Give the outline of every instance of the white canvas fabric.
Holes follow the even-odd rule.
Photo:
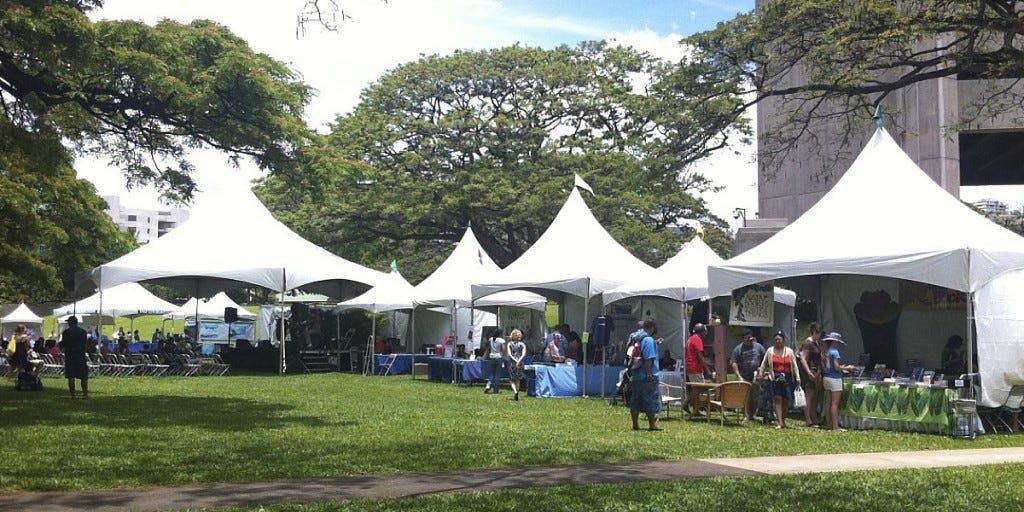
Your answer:
[[[1024,384],[1024,315],[1021,311],[1021,306],[1024,302],[1024,270],[1018,270],[998,276],[979,289],[975,295],[975,315],[977,330],[977,351],[979,359],[982,393],[978,403],[990,407],[1002,406],[1006,400],[1012,386]]]
[[[42,324],[43,319],[34,313],[23,303],[22,303],[10,313],[0,319],[0,323],[9,324]]]
[[[437,269],[415,287],[413,297],[414,303],[418,306],[456,307],[463,308],[470,307],[472,300],[471,288],[473,284],[495,279],[501,270],[484,250],[470,228],[467,228],[463,236],[450,255]],[[496,307],[501,306],[524,307],[542,311],[546,306],[546,300],[543,296],[520,290],[511,290],[476,301],[475,307]]]
[[[208,197],[193,209],[189,220],[167,234],[119,258],[91,270],[87,277],[103,290],[126,282],[155,281],[201,295],[210,295],[220,290],[246,283],[278,291],[302,287],[310,291],[316,285],[336,284],[327,293],[337,298],[349,297],[375,284],[384,274],[344,259],[304,239],[276,220],[250,190],[235,191],[230,197]]]
[[[494,280],[477,282],[472,288],[474,299],[504,290],[521,289],[555,291],[586,298],[592,297],[632,279],[642,277],[654,270],[634,256],[609,235],[593,215],[575,187],[554,220],[533,246],[501,272]]]
[[[364,293],[352,299],[339,303],[333,310],[338,313],[353,309],[361,309],[376,313],[392,311],[412,308],[413,286],[397,271],[392,271],[376,286]]]
[[[821,200],[794,222],[761,244],[721,264],[709,267],[710,295],[722,295],[747,285],[788,277],[827,274],[858,274],[883,276],[924,282],[962,291],[975,291],[998,275],[1024,266],[1024,239],[974,212],[935,183],[904,153],[884,129],[879,129],[848,170]]]
[[[198,311],[200,318],[214,318],[223,319],[224,315],[224,309],[227,307],[232,307],[236,309],[239,318],[255,319],[257,315],[249,311],[236,303],[224,292],[220,292],[210,298],[200,300],[195,297],[190,298],[186,303],[181,306],[174,309],[163,316],[166,319],[195,318],[197,311],[196,303],[199,302]]]
[[[101,314],[113,316],[135,316],[149,314],[163,314],[175,310],[177,306],[156,296],[137,283],[131,282],[121,284],[94,294],[88,297],[53,310],[54,316],[61,317],[73,314],[80,315],[96,315]]]

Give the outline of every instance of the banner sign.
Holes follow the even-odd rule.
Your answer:
[[[764,326],[769,327],[773,326],[774,300],[774,289],[773,282],[767,282],[748,286],[733,291],[731,296],[729,325]]]
[[[214,320],[204,320],[200,323],[199,342],[229,341],[229,324]],[[230,325],[230,340],[246,339],[247,340],[255,340],[255,322],[239,322]]]

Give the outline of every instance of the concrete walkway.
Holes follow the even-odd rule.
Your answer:
[[[469,492],[531,487],[670,480],[724,476],[741,476],[912,468],[928,468],[1012,463],[1024,463],[1024,448],[1000,448],[860,454],[842,454],[643,462],[627,464],[545,467],[430,473],[413,473],[236,484],[148,488],[108,491],[27,493],[0,495],[0,510],[29,512],[140,511],[242,507],[257,508],[262,505],[336,501],[362,498],[411,497],[448,492]]]

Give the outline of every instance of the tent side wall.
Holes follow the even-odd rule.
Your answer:
[[[1024,385],[1024,319],[1020,305],[1024,303],[1024,270],[1018,270],[997,277],[978,290],[975,295],[975,304],[977,335],[978,372],[980,370],[982,388],[978,404],[994,408],[1003,404],[1013,385]]]

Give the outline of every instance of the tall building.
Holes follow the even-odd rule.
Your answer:
[[[189,210],[177,208],[166,210],[140,209],[126,207],[122,205],[119,196],[102,196],[108,205],[106,212],[114,221],[118,225],[132,234],[140,245],[146,244],[167,233],[189,219]]]
[[[975,202],[974,206],[989,216],[1005,215],[1008,211],[1008,206],[1003,202],[993,199],[982,199]]]
[[[961,185],[1021,185],[1024,181],[1024,108],[964,121],[964,116],[979,99],[991,93],[992,83],[970,76],[950,76],[913,84],[889,95],[886,100],[886,128],[894,139],[922,170],[952,195],[959,198]],[[784,156],[777,166],[769,168],[759,158],[758,179],[758,213],[747,212],[747,223],[737,231],[734,255],[750,249],[798,218],[826,194],[847,169],[876,129],[871,118],[865,115],[863,129],[850,135],[833,122],[812,122],[809,130],[815,137],[801,138],[798,145]],[[776,97],[758,103],[757,124],[760,145],[764,143],[764,135],[784,128],[784,102]],[[807,80],[803,70],[796,68],[782,80],[785,85],[797,85]],[[999,85],[1024,93],[1024,85],[1012,79],[1000,80]],[[907,191],[907,201],[913,201],[913,191]],[[871,197],[865,197],[865,208],[870,207]],[[757,6],[773,0],[756,0]],[[772,148],[758,147],[759,153]]]

